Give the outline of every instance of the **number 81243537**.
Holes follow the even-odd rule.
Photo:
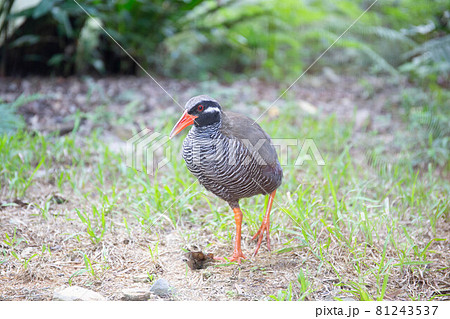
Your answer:
[[[415,315],[415,316],[419,315],[426,316],[430,315],[434,316],[439,306],[429,306],[419,305],[417,306],[376,306],[376,315],[393,315],[393,316],[397,315],[410,316]]]

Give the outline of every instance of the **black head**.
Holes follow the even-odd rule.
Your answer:
[[[206,95],[200,95],[192,98],[186,103],[185,108],[188,114],[196,117],[194,123],[195,126],[200,127],[207,126],[219,122],[221,118],[221,107],[218,102],[214,99]]]

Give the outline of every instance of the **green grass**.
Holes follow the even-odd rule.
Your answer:
[[[382,300],[395,289],[397,283],[402,277],[414,278],[418,272],[434,278],[448,271],[448,267],[438,269],[433,266],[440,258],[449,239],[444,226],[450,219],[448,171],[443,171],[432,162],[423,169],[417,168],[412,161],[396,162],[388,158],[389,168],[383,170],[369,161],[360,161],[352,154],[365,154],[364,145],[354,145],[352,138],[352,125],[340,122],[334,114],[321,119],[314,116],[297,116],[295,103],[288,103],[277,118],[260,123],[273,138],[313,138],[326,163],[324,167],[307,160],[301,167],[293,165],[299,152],[288,153],[288,165],[283,167],[284,179],[275,199],[270,231],[282,240],[275,253],[282,254],[293,250],[304,256],[305,269],[298,274],[298,280],[279,292],[267,297],[276,300],[304,300],[310,298],[320,287],[320,279],[325,273],[336,279],[335,285],[343,296],[352,296],[357,300]],[[102,141],[102,130],[97,128],[89,138],[82,138],[73,133],[62,137],[18,130],[14,135],[0,135],[0,177],[2,198],[21,198],[38,206],[43,223],[52,218],[64,218],[83,225],[85,231],[77,234],[67,234],[68,238],[89,239],[93,245],[101,245],[106,234],[121,229],[130,236],[136,224],[145,232],[159,237],[163,228],[179,229],[186,243],[199,234],[186,229],[186,224],[197,225],[214,233],[218,240],[231,245],[234,238],[234,220],[230,210],[224,202],[208,194],[187,170],[181,156],[176,156],[181,148],[182,137],[169,141],[174,153],[170,163],[151,176],[126,166],[124,156],[113,152],[108,144]],[[265,201],[262,196],[242,200],[244,223],[253,235],[261,223]],[[38,203],[39,185],[52,185],[50,189],[70,198],[75,207],[69,212],[55,214],[54,203],[48,200]],[[96,264],[83,252],[85,267],[72,274],[69,281],[86,272],[94,280],[101,278],[101,273],[109,268],[107,263]],[[18,240],[15,232],[5,236],[4,244],[11,246],[11,257],[18,258],[13,249]],[[169,114],[158,130],[168,135],[176,118]],[[162,248],[156,243],[148,246],[150,258],[156,263]],[[410,289],[407,297],[413,300],[426,298]],[[380,143],[378,156],[387,152]],[[2,264],[10,257],[4,250]],[[24,260],[24,268],[28,265],[29,260]],[[342,299],[338,294],[334,299]]]

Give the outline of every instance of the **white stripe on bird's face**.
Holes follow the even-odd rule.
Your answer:
[[[219,108],[217,107],[210,107],[206,108],[203,112],[204,113],[209,113],[220,112]]]

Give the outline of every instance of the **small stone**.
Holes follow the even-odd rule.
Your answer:
[[[100,294],[96,292],[82,287],[76,286],[72,286],[66,288],[62,287],[54,291],[53,300],[64,301],[106,301],[106,298]]]
[[[151,292],[147,289],[149,288],[127,288],[129,289],[124,289],[122,290],[123,296],[122,300],[133,301],[145,301],[149,299],[151,295]]]
[[[156,281],[152,286],[150,289],[150,292],[160,297],[166,297],[170,296],[173,291],[173,288],[172,288],[167,280],[161,278],[161,279],[156,280]]]

